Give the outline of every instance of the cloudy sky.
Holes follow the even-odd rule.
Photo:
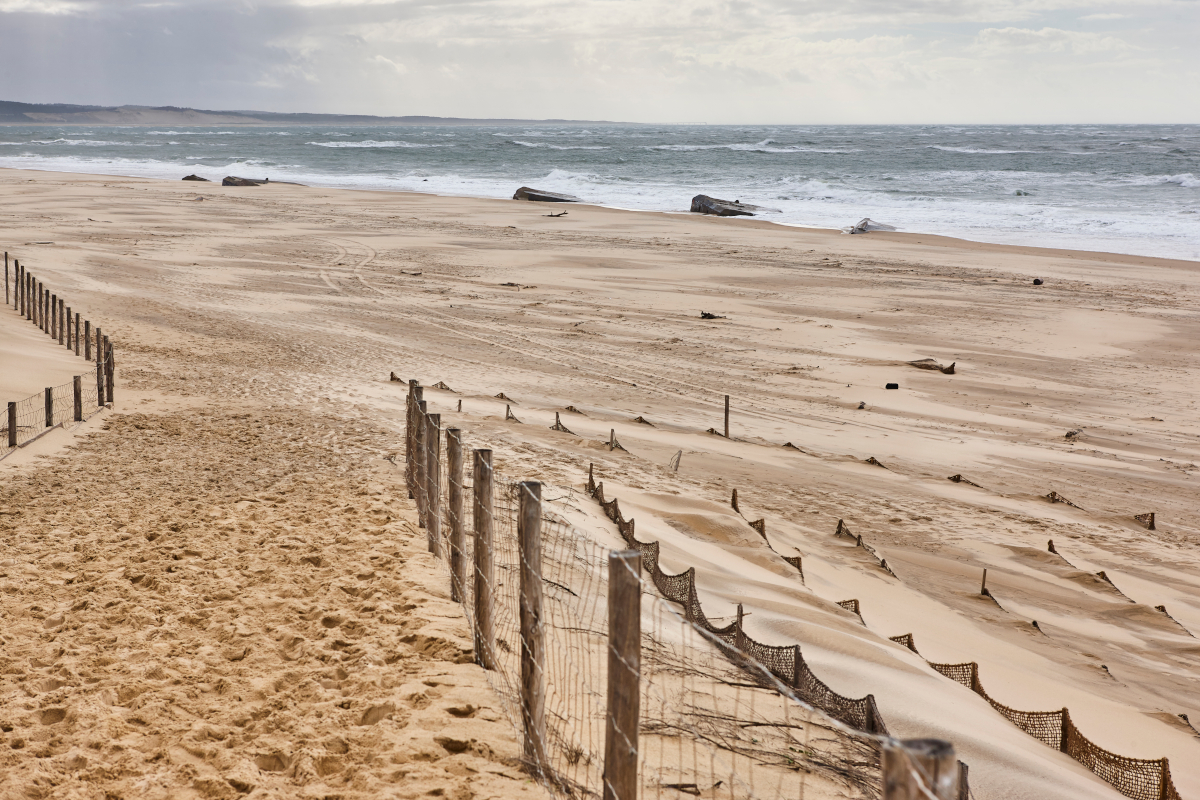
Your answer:
[[[89,104],[176,105],[220,109],[716,123],[1200,122],[1200,0],[143,0],[0,0],[0,99]]]

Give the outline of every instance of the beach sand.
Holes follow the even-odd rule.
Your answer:
[[[917,234],[846,235],[759,222],[515,202],[269,185],[255,188],[3,170],[0,197],[10,253],[113,338],[119,365],[116,406],[88,428],[0,461],[1,796],[386,796],[523,797],[543,794],[511,765],[517,740],[469,655],[467,630],[417,532],[401,471],[385,459],[403,454],[404,390],[388,373],[454,391],[425,390],[430,409],[463,430],[467,445],[492,447],[505,474],[580,489],[590,462],[644,539],[660,539],[668,572],[694,566],[706,612],[746,604],[748,634],[772,644],[799,643],[817,675],[844,695],[874,694],[894,736],[951,739],[979,798],[1119,798],[1081,765],[1025,735],[973,694],[886,637],[908,633],[931,662],[976,662],[993,698],[1024,711],[1067,708],[1084,735],[1117,754],[1169,760],[1182,797],[1200,797],[1200,737],[1177,714],[1199,721],[1200,585],[1198,562],[1200,263],[981,244]],[[744,522],[762,517],[774,551],[804,557],[805,586]],[[886,559],[896,578],[834,531],[840,518]],[[44,379],[5,376],[6,390],[32,393]],[[722,428],[724,395],[731,395],[731,440],[704,432]],[[907,365],[927,357],[957,368],[952,376]],[[596,529],[612,530],[595,506],[580,500]],[[863,621],[834,604],[858,598]],[[578,437],[548,429],[568,404],[562,420]],[[522,424],[504,421],[504,392]],[[1155,532],[1132,519],[1156,511]],[[978,593],[984,568],[995,603]],[[607,449],[610,428],[628,452]],[[1045,500],[1052,490],[1080,507]],[[728,507],[736,487],[742,516]]]

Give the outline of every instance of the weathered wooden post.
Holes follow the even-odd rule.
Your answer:
[[[603,800],[637,800],[638,778],[638,731],[640,719],[640,693],[641,615],[640,552],[635,550],[612,551],[609,556],[607,709],[603,777]]]
[[[426,401],[420,400],[415,402],[414,429],[414,469],[415,497],[418,513],[418,525],[421,529],[426,527],[426,492],[425,488],[427,467],[427,448],[425,444],[425,438],[426,422],[425,418],[427,405]]]
[[[451,578],[451,600],[461,603],[464,598],[465,576],[465,563],[463,557],[464,534],[463,519],[463,454],[461,438],[461,431],[457,428],[446,429],[448,492],[448,515],[450,524],[449,537],[449,563]]]
[[[406,406],[407,410],[406,445],[406,483],[409,499],[415,499],[414,487],[415,483],[415,463],[414,458],[416,451],[416,419],[417,403],[423,399],[423,389],[416,380],[409,380],[409,394]]]
[[[76,357],[81,355],[80,348],[81,320],[81,315],[77,312],[74,316],[74,349]]]
[[[45,427],[49,428],[53,426],[53,389],[47,386],[44,391],[45,407]]]
[[[68,350],[70,350],[72,346],[72,338],[71,340],[73,315],[71,307],[65,307],[65,321],[64,325],[65,333],[65,345]]]
[[[986,586],[987,570],[985,567],[983,570],[981,585],[981,589],[980,594],[986,596],[989,594]]]
[[[473,557],[474,565],[473,598],[475,628],[474,632],[474,649],[476,661],[483,669],[492,670],[496,669],[493,646],[493,583],[494,563],[492,544],[493,520],[493,485],[492,451],[488,449],[475,449],[473,464],[473,518],[474,526]]]
[[[10,303],[9,288],[9,262],[8,253],[6,250],[4,254],[5,270],[5,299],[6,305]]]
[[[91,327],[90,320],[84,322],[84,358],[87,362],[92,360],[92,350]]]
[[[520,651],[520,690],[524,739],[523,748],[524,760],[534,769],[535,775],[541,776],[546,765],[545,684],[545,659],[541,554],[541,483],[537,481],[524,481],[519,484],[518,536],[520,567],[520,586],[519,619],[521,644]]]
[[[64,345],[64,341],[67,329],[65,299],[60,299],[58,307],[58,320],[57,333],[58,343],[60,346]]]
[[[105,391],[104,360],[102,356],[102,334],[101,329],[97,326],[96,331],[96,366],[98,406],[105,406]]]
[[[115,366],[113,349],[109,341],[108,337],[104,337],[104,344],[105,359],[106,399],[108,403],[114,403],[114,398]]]
[[[934,739],[918,739],[886,743],[882,751],[881,768],[883,784],[883,800],[958,800],[959,769],[953,745],[946,741]]]
[[[724,434],[725,438],[729,438],[730,434],[730,427],[729,423],[730,415],[730,399],[729,395],[724,395]]]
[[[429,552],[440,558],[440,447],[441,441],[440,414],[428,414],[426,430],[427,463],[426,484],[427,500],[427,518],[426,525]]]
[[[77,423],[83,420],[82,391],[82,376],[77,375],[73,377],[73,395],[74,419]]]
[[[56,320],[57,302],[57,294],[49,293],[47,321],[46,331],[52,338],[56,336],[55,324]]]
[[[615,445],[615,429],[610,429],[609,449],[612,451]]]
[[[8,446],[14,449],[17,445],[17,406],[16,402],[9,401],[8,406],[7,422],[8,430]]]

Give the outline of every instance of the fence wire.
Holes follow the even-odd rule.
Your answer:
[[[10,416],[6,404],[0,408],[0,459],[49,429],[58,426],[69,426],[75,423],[74,381],[51,387],[51,411],[48,416],[44,390],[15,403],[16,419],[16,446],[10,446]],[[81,375],[82,419],[86,420],[102,409],[98,403],[97,370],[93,369]]]
[[[491,547],[486,554],[475,553],[476,516],[471,462],[457,476],[445,456],[437,461],[440,524],[425,527],[438,533],[430,542],[476,637],[476,653],[503,710],[524,744],[524,766],[556,797],[603,797],[608,686],[609,553],[620,544],[607,533],[588,534],[571,525],[553,497],[541,500],[540,629],[543,640],[544,732],[530,742],[531,723],[522,701],[521,560],[518,525],[523,484],[492,471]],[[638,575],[641,597],[640,707],[637,791],[640,799],[688,796],[729,799],[826,797],[877,798],[879,793],[879,736],[858,732],[803,703],[767,669],[697,625],[656,595],[655,586]],[[419,499],[424,488],[420,470],[414,470],[411,490]],[[428,511],[436,506],[427,500],[419,504]]]

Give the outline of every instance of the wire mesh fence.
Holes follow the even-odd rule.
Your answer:
[[[415,463],[436,466],[438,480],[429,480],[413,469],[411,486],[432,552],[438,553],[455,598],[461,601],[475,640],[475,653],[505,713],[524,743],[523,763],[557,797],[617,797],[605,768],[610,714],[610,553],[625,546],[613,534],[583,532],[567,521],[567,508],[549,497],[539,503],[539,565],[522,558],[522,495],[532,489],[491,468],[490,460],[475,453],[469,468],[454,451],[471,452],[448,434],[446,459],[429,460],[427,452],[441,440],[435,429],[425,431]],[[794,687],[781,684],[773,671],[671,607],[640,572],[634,577],[641,597],[636,792],[638,798],[680,797],[751,798],[879,797],[880,736],[855,730],[800,701]],[[491,488],[491,504],[477,502],[476,476],[484,477]],[[529,682],[542,686],[540,708],[528,707]],[[522,617],[535,605],[540,614],[531,629]],[[521,572],[536,574],[537,600]],[[540,645],[525,644],[532,629]],[[441,494],[436,501],[426,494],[432,486]],[[476,549],[476,541],[490,542],[485,551]]]
[[[79,419],[76,418],[75,380],[50,388],[49,404],[45,390],[11,404],[6,408],[0,410],[0,458],[33,440],[50,428],[69,425],[89,418],[103,408],[98,401],[97,368],[80,375]]]

